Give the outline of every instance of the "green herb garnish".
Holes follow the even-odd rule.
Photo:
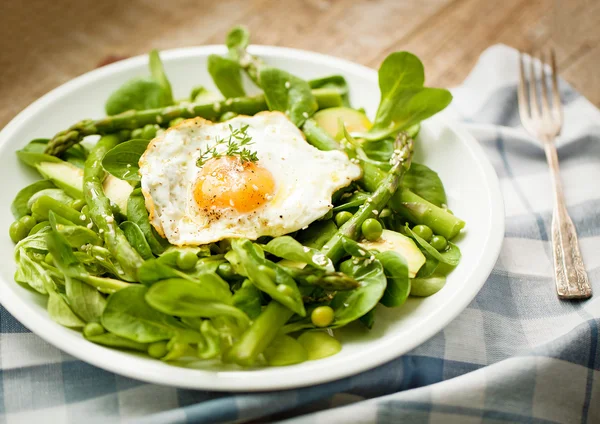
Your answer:
[[[227,138],[217,137],[215,144],[209,147],[203,152],[202,152],[196,163],[198,167],[203,166],[208,160],[225,156],[238,156],[242,163],[251,162],[257,162],[258,158],[257,154],[246,147],[253,144],[252,138],[246,133],[249,125],[245,125],[238,129],[235,129],[229,124],[230,134]],[[218,147],[224,145],[227,147],[224,153],[218,152]]]

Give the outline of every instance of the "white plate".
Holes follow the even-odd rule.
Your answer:
[[[203,370],[175,367],[155,360],[89,343],[77,332],[64,328],[50,320],[45,309],[45,298],[23,288],[14,282],[13,245],[8,236],[8,228],[13,219],[8,207],[19,189],[39,178],[34,171],[19,163],[14,153],[32,139],[51,136],[82,118],[103,116],[103,106],[108,94],[129,78],[147,73],[147,56],[132,58],[91,72],[75,79],[45,95],[22,112],[0,132],[0,176],[4,183],[0,195],[0,299],[5,308],[28,328],[50,343],[70,354],[94,365],[126,376],[160,384],[197,389],[244,391],[284,389],[317,384],[352,375],[384,363],[407,352],[437,333],[465,308],[475,296],[487,278],[498,256],[504,232],[503,204],[498,181],[493,169],[475,139],[457,125],[433,118],[424,123],[417,142],[417,161],[425,163],[439,173],[446,188],[451,210],[467,222],[467,228],[459,243],[463,256],[461,263],[449,276],[446,286],[436,294],[426,299],[411,299],[402,307],[394,309],[378,308],[375,326],[371,332],[356,327],[339,331],[344,350],[333,357],[286,367],[245,370],[220,368],[218,364],[207,364]],[[268,63],[308,79],[333,74],[343,74],[350,84],[352,105],[366,109],[370,117],[374,115],[379,99],[376,71],[342,60],[314,53],[274,47],[253,46],[251,52],[264,58]],[[206,70],[206,58],[210,53],[224,54],[222,45],[172,50],[161,54],[176,97],[186,97],[192,87],[200,84],[214,87]]]

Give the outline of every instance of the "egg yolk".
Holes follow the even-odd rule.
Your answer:
[[[241,213],[246,213],[254,211],[266,203],[273,196],[275,184],[272,175],[268,170],[253,162],[242,162],[238,157],[230,156],[225,156],[219,158],[211,159],[202,166],[194,191],[194,198],[199,207],[205,209],[219,209],[232,208]]]

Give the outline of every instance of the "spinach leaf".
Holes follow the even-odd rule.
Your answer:
[[[242,69],[237,61],[228,58],[224,58],[215,54],[211,54],[208,58],[208,70],[215,84],[224,97],[229,98],[242,97],[246,95],[243,85],[241,73]]]
[[[145,200],[141,190],[141,188],[136,188],[131,193],[127,203],[127,220],[136,223],[144,235],[153,254],[158,255],[162,254],[169,244],[167,240],[161,237],[150,224],[148,212],[145,205]]]
[[[375,321],[375,308],[368,312],[359,319],[362,324],[366,326],[369,330],[373,328]]]
[[[261,83],[269,109],[284,112],[296,126],[300,127],[318,108],[317,102],[311,91],[311,89],[307,82],[289,73],[279,69],[268,67],[261,68],[259,75]]]
[[[66,295],[72,309],[76,314],[86,322],[99,322],[104,309],[106,305],[106,299],[94,288],[76,279],[70,278],[65,278]]]
[[[387,285],[383,296],[380,301],[384,306],[393,307],[402,305],[406,300],[410,292],[411,286],[409,278],[409,271],[407,263],[404,257],[393,251],[386,251],[378,253],[375,257],[382,263],[387,280]]]
[[[262,310],[261,298],[260,291],[248,280],[244,280],[240,288],[234,293],[232,301],[234,306],[244,312],[252,320],[258,317]]]
[[[149,140],[143,139],[133,139],[126,142],[119,144],[106,153],[102,161],[103,168],[112,175],[122,180],[135,181],[140,181],[139,168],[139,162],[140,158],[145,151],[149,143]]]
[[[357,258],[368,258],[372,255],[371,252],[366,249],[353,239],[343,236],[341,240],[342,240],[342,246],[344,250],[345,250],[347,254]]]
[[[140,282],[146,286],[150,286],[161,280],[176,278],[190,279],[191,281],[195,281],[195,279],[180,271],[174,268],[174,265],[168,265],[158,259],[149,259],[144,262],[137,272],[137,276]]]
[[[251,79],[257,86],[261,87],[261,83],[259,75],[259,71],[264,65],[261,59],[250,55],[246,50],[249,44],[249,31],[244,26],[236,26],[228,34],[226,38],[226,43],[228,50],[228,57],[238,63],[246,72]]]
[[[30,198],[36,193],[47,189],[51,189],[55,187],[53,183],[47,180],[40,180],[20,190],[17,194],[11,205],[11,211],[15,219],[18,219],[22,217],[31,213],[31,209],[28,203]]]
[[[304,246],[293,238],[289,236],[281,236],[273,239],[266,245],[262,246],[264,250],[272,254],[281,258],[297,262],[309,264],[315,268],[333,272],[334,269],[332,261],[316,249]]]
[[[144,260],[150,259],[154,257],[151,250],[149,245],[142,232],[139,226],[133,222],[129,221],[123,221],[119,226],[125,235],[125,236],[129,242],[140,255]]]
[[[157,51],[153,50],[149,55],[149,67],[152,77],[135,78],[128,81],[110,95],[105,105],[105,110],[108,115],[115,115],[130,110],[143,110],[157,108],[172,105],[174,102],[170,84],[165,74],[163,66]]]
[[[424,87],[424,69],[420,60],[413,54],[406,52],[396,52],[389,55],[380,66],[379,73],[379,84],[381,95],[381,101],[375,118],[373,127],[367,133],[360,136],[368,140],[378,140],[389,136],[400,130],[408,128],[437,113],[445,108],[452,101],[452,96],[448,90]]]
[[[435,274],[425,278],[413,278],[411,281],[412,286],[410,295],[412,296],[425,297],[429,296],[437,292],[442,289],[446,281],[446,277],[442,275]]]
[[[78,143],[63,153],[62,158],[66,161],[76,166],[81,169],[83,169],[85,165],[85,162],[87,158],[87,152],[83,146]]]
[[[115,115],[130,110],[143,110],[159,108],[170,104],[165,96],[163,86],[152,78],[147,77],[143,78],[137,78],[127,81],[123,85],[110,95],[105,105],[105,111],[108,116]]]
[[[83,328],[85,324],[72,310],[62,294],[55,291],[50,291],[47,304],[48,313],[51,319],[63,326],[78,329]]]
[[[44,196],[48,196],[68,206],[73,199],[72,197],[66,194],[64,190],[56,188],[48,188],[39,191],[33,194],[28,201],[27,204],[28,209],[31,211],[32,206],[38,198]]]
[[[403,183],[403,187],[410,189],[414,193],[439,207],[448,202],[443,184],[437,173],[424,165],[413,162],[404,177]]]
[[[178,322],[172,317],[152,308],[146,301],[145,297],[148,291],[146,287],[138,285],[134,285],[116,292],[109,296],[108,300],[101,319],[103,326],[112,333],[130,340],[142,343],[150,343],[173,338],[180,330]]]
[[[438,261],[445,264],[452,266],[456,266],[460,261],[461,257],[461,253],[459,248],[453,242],[448,242],[448,246],[446,250],[442,252],[439,252],[426,241],[415,233],[406,225],[404,228],[408,235],[415,240],[424,251]]]
[[[231,58],[235,60],[239,60],[244,54],[246,49],[249,44],[249,32],[247,28],[243,26],[236,26],[230,30],[226,37],[226,45],[228,49],[228,53]]]
[[[167,314],[188,317],[201,317],[210,318],[218,316],[230,316],[245,326],[249,325],[249,320],[245,313],[231,305],[232,296],[228,289],[225,293],[220,284],[214,280],[220,278],[215,275],[207,274],[197,283],[181,279],[167,279],[154,284],[147,292],[145,299],[155,309]]]
[[[237,257],[241,266],[237,267],[232,263],[238,272],[245,276],[260,290],[266,293],[274,299],[299,315],[305,316],[306,312],[303,305],[302,297],[294,279],[285,271],[274,263],[265,259],[264,254],[259,246],[255,245],[247,239],[238,239],[232,241],[231,246]]]
[[[342,102],[344,107],[350,107],[349,96],[349,88],[346,80],[343,76],[339,75],[334,75],[311,80],[307,81],[312,90],[313,89],[327,88],[334,89],[339,93],[342,98]]]
[[[385,276],[382,265],[378,260],[370,261],[358,261],[356,264],[354,259],[350,259],[340,263],[340,271],[354,278],[360,283],[360,287],[354,290],[348,291],[338,292],[331,302],[330,306],[334,309],[334,321],[330,328],[334,328],[341,327],[349,323],[358,319],[373,309],[383,296],[387,285]]]
[[[17,157],[24,163],[30,166],[37,168],[38,165],[43,162],[48,162],[61,163],[63,162],[60,158],[43,153],[34,152],[34,151],[20,150],[16,152]]]
[[[368,193],[356,191],[349,196],[343,199],[341,204],[338,205],[333,208],[333,211],[336,212],[357,208],[363,204],[371,195]]]
[[[300,231],[295,238],[305,246],[317,249],[321,249],[337,231],[338,229],[333,220],[325,220],[323,221],[317,221],[313,223],[305,230]]]
[[[87,335],[85,339],[94,343],[109,347],[123,349],[138,351],[142,352],[146,352],[149,344],[143,343],[139,343],[116,335],[111,333],[105,333],[89,337]]]
[[[149,54],[149,68],[153,79],[162,87],[164,99],[167,105],[174,104],[174,100],[170,83],[167,77],[161,60],[159,54],[158,50],[152,50]]]

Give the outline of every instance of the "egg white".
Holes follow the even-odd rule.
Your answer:
[[[333,193],[361,176],[361,168],[350,161],[346,154],[340,151],[321,151],[307,143],[302,132],[283,114],[278,112],[262,112],[252,117],[240,116],[223,123],[215,123],[199,118],[189,119],[166,131],[151,142],[140,160],[141,184],[152,226],[173,245],[200,245],[218,241],[227,238],[246,238],[254,240],[261,236],[280,236],[303,228],[324,215],[332,208],[331,199]],[[208,214],[198,206],[194,198],[194,189],[199,178],[200,168],[195,164],[201,153],[216,143],[217,136],[226,139],[231,132],[229,125],[234,129],[248,125],[246,132],[252,139],[250,150],[255,151],[259,159],[258,165],[271,172],[275,185],[275,193],[266,203],[252,212],[241,213],[232,207],[218,209],[216,214]]]

